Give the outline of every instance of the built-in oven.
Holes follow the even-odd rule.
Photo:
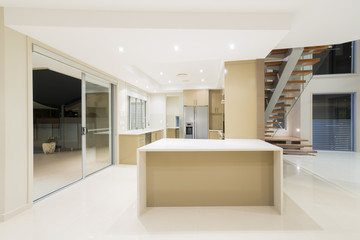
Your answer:
[[[194,129],[193,122],[186,122],[185,127],[185,138],[188,139],[193,139],[194,137]]]

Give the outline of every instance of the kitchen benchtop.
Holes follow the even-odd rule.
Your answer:
[[[138,151],[282,151],[282,148],[273,145],[261,140],[255,139],[227,139],[223,140],[203,139],[162,139],[152,143],[144,146],[138,149]]]
[[[164,129],[139,129],[135,130],[130,130],[118,133],[120,134],[118,135],[138,135],[154,132],[158,131],[162,131]]]

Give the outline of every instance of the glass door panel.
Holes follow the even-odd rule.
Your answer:
[[[83,175],[82,166],[82,148],[81,125],[82,111],[81,96],[81,72],[76,69],[38,53],[33,53],[33,147],[34,145],[33,154],[33,180],[34,184],[33,191],[33,200],[39,199],[51,193],[76,181],[82,179]]]
[[[86,149],[84,165],[85,172],[85,176],[95,172],[112,164],[111,157],[111,88],[110,84],[103,83],[87,75],[86,76],[85,96],[86,108],[85,106],[86,114]]]

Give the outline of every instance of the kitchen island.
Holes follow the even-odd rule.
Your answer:
[[[138,215],[143,214],[148,207],[170,207],[193,206],[273,206],[281,215],[283,202],[282,179],[282,149],[261,140],[251,139],[232,139],[220,140],[198,139],[163,139],[138,149]]]

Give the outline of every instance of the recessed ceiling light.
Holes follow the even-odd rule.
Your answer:
[[[171,84],[171,80],[169,80],[168,83]]]
[[[203,73],[203,69],[200,69],[200,73]]]
[[[206,80],[203,78],[202,77],[201,82],[204,82]]]
[[[160,71],[160,75],[163,75],[165,73],[161,72]]]
[[[234,44],[229,44],[229,49],[232,50],[236,47],[235,46]]]
[[[179,51],[179,47],[180,49],[179,45],[174,45],[174,51],[177,51],[175,52]]]
[[[120,53],[123,53],[124,52],[124,48],[123,47],[119,47],[118,49]]]

